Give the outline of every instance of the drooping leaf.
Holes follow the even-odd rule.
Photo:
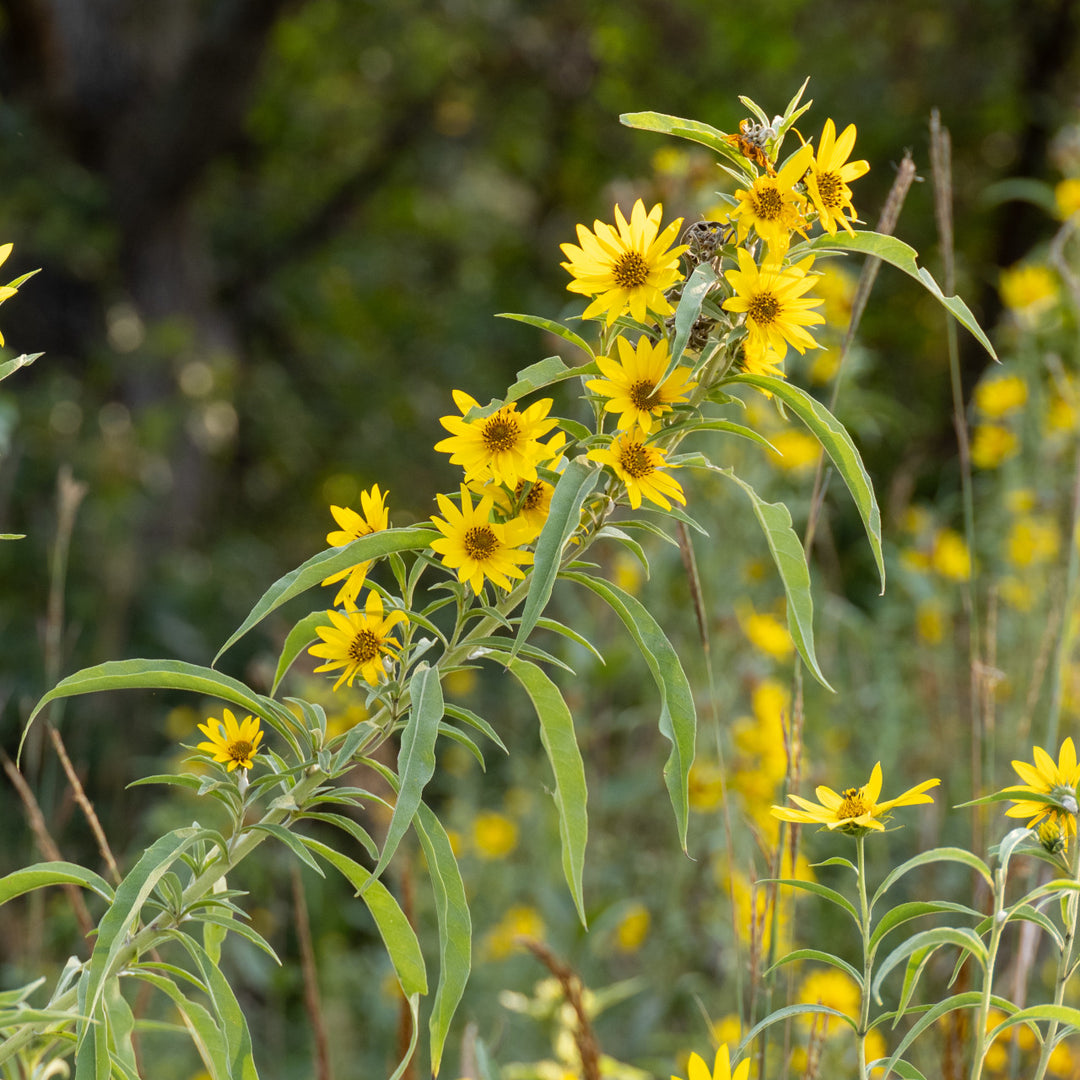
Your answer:
[[[697,722],[693,695],[677,653],[648,609],[635,598],[611,583],[584,573],[564,571],[563,576],[584,586],[600,596],[618,616],[638,646],[660,692],[661,702],[659,731],[671,744],[671,751],[664,767],[664,777],[674,811],[681,847],[686,852],[689,805],[689,772],[695,756]]]
[[[114,894],[109,884],[99,875],[79,865],[62,861],[53,861],[34,864],[0,878],[0,906],[15,897],[46,886],[71,884],[89,888],[110,903]]]
[[[744,384],[768,391],[779,399],[802,420],[819,441],[851,493],[863,523],[879,573],[883,593],[885,586],[885,570],[882,549],[880,513],[873,487],[860,455],[844,426],[823,405],[802,389],[784,380],[768,376],[743,373],[730,378],[727,382]]]
[[[509,319],[539,328],[560,337],[584,351],[590,358],[594,360],[594,353],[590,346],[578,335],[558,322],[539,316],[514,313],[499,313],[495,317]],[[521,379],[523,373],[519,373],[517,378]]]
[[[438,1074],[446,1038],[455,1012],[460,1001],[471,970],[472,924],[463,880],[446,830],[433,812],[422,802],[415,819],[417,833],[423,850],[434,894],[440,941],[440,974],[429,1022],[431,1065],[433,1074]]]
[[[270,692],[271,697],[275,695],[282,680],[297,657],[305,647],[318,639],[317,627],[331,625],[326,610],[322,609],[311,613],[295,624],[287,636],[279,658]]]
[[[769,503],[762,499],[752,487],[728,468],[715,470],[732,480],[748,497],[765,537],[785,590],[788,628],[797,650],[807,668],[826,689],[833,690],[818,666],[813,639],[813,605],[809,571],[802,543],[792,527],[791,515],[784,503]]]
[[[536,544],[535,560],[529,588],[511,655],[516,655],[536,625],[548,602],[559,570],[564,546],[580,524],[583,503],[601,475],[601,471],[582,460],[573,460],[567,465],[554,489],[548,516]]]
[[[672,135],[698,143],[729,159],[745,172],[745,161],[735,148],[727,142],[725,133],[709,125],[700,122],[651,111],[620,114],[620,123],[632,128]]]
[[[701,262],[693,271],[683,286],[682,295],[677,307],[675,317],[675,331],[668,368],[660,382],[664,382],[677,368],[689,343],[694,325],[700,315],[703,302],[711,289],[718,281],[717,273],[710,262]]]
[[[574,366],[568,365],[557,355],[538,362],[518,372],[515,382],[507,389],[506,402],[514,401],[536,391],[573,378],[599,374],[599,369],[593,361]]]
[[[301,837],[304,843],[341,872],[357,891],[373,916],[402,988],[407,997],[428,992],[426,971],[418,940],[407,918],[388,889],[360,864],[313,838]]]
[[[583,875],[588,828],[587,813],[587,790],[583,763],[571,714],[556,684],[538,666],[519,659],[510,660],[509,669],[525,688],[539,719],[541,739],[555,778],[554,800],[558,812],[564,874],[583,926],[587,926],[583,894]]]
[[[439,670],[422,663],[415,669],[409,684],[411,704],[407,723],[401,734],[397,765],[399,788],[382,852],[370,880],[376,880],[385,868],[412,821],[421,803],[423,790],[435,771],[435,748],[440,722],[445,712]]]
[[[896,237],[869,231],[858,231],[850,236],[839,231],[835,236],[823,234],[791,250],[790,257],[795,260],[804,252],[826,250],[840,250],[866,254],[896,267],[923,285],[979,342],[994,360],[998,359],[995,350],[964,301],[957,296],[946,297],[929,271],[917,264],[918,251]]]

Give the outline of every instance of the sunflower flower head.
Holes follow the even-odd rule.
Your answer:
[[[690,381],[691,368],[679,366],[665,379],[669,359],[668,342],[662,339],[654,345],[644,334],[633,347],[622,336],[617,339],[619,360],[598,356],[596,363],[605,378],[592,380],[585,384],[588,389],[606,398],[605,411],[619,413],[618,427],[625,430],[637,426],[645,436],[652,431],[658,419],[671,410],[673,405],[684,402],[696,383]]]
[[[757,177],[749,188],[735,191],[740,204],[732,210],[731,219],[737,223],[739,244],[745,242],[751,227],[768,246],[771,259],[779,259],[789,248],[791,232],[796,231],[805,236],[805,211],[807,204],[806,197],[794,189],[810,165],[814,153],[808,143],[792,155],[776,175],[764,175]]]
[[[1063,741],[1056,762],[1043,748],[1036,746],[1033,751],[1033,763],[1015,760],[1011,763],[1024,785],[1006,789],[1014,804],[1006,812],[1007,816],[1027,819],[1028,828],[1039,829],[1039,840],[1045,845],[1056,828],[1063,848],[1067,848],[1069,837],[1076,835],[1077,827],[1078,798],[1077,787],[1080,782],[1080,769],[1072,737]],[[1043,834],[1046,825],[1046,840]]]
[[[363,537],[388,528],[388,512],[385,504],[389,492],[381,492],[377,483],[369,490],[361,493],[361,514],[347,507],[330,506],[330,510],[339,528],[327,534],[327,543],[332,546],[341,546]],[[343,582],[334,601],[335,607],[347,600],[356,601],[373,561],[368,560],[330,576],[322,581],[323,586]]]
[[[647,212],[641,199],[635,202],[628,223],[619,206],[615,207],[615,226],[596,220],[592,232],[580,223],[577,227],[578,245],[565,243],[560,246],[568,261],[561,264],[573,277],[566,289],[594,298],[582,314],[584,319],[603,314],[609,327],[627,310],[637,322],[648,323],[650,311],[662,318],[674,311],[663,292],[683,278],[678,263],[685,246],[671,247],[682,225],[682,218],[676,219],[660,232],[663,209],[660,203]]]
[[[747,350],[770,350],[775,357],[774,365],[784,358],[789,344],[801,353],[817,345],[806,326],[824,323],[824,316],[812,309],[824,303],[821,299],[804,297],[803,293],[813,286],[816,277],[809,273],[813,264],[813,255],[783,270],[776,263],[767,263],[759,268],[748,250],[740,247],[737,252],[739,267],[725,272],[734,294],[721,305],[725,310],[744,314],[748,333]]]
[[[646,443],[645,438],[636,428],[617,435],[607,447],[590,451],[587,457],[610,467],[626,485],[628,498],[633,509],[639,509],[643,496],[666,510],[671,510],[670,499],[685,505],[686,501],[681,485],[663,469],[677,467],[666,462],[664,451]]]
[[[858,788],[848,788],[839,793],[825,786],[816,787],[817,804],[793,794],[788,795],[798,809],[774,805],[771,809],[772,815],[784,821],[822,825],[831,831],[838,829],[852,835],[861,835],[873,831],[884,831],[883,821],[888,820],[888,812],[895,807],[934,802],[925,791],[940,784],[940,779],[927,780],[909,789],[896,798],[879,802],[882,785],[881,763],[876,763],[868,783]]]
[[[213,761],[226,765],[229,771],[250,769],[262,737],[259,719],[249,715],[238,723],[233,713],[227,707],[223,711],[223,719],[208,718],[205,724],[198,725],[199,730],[206,736],[207,741],[198,744],[197,749],[212,755]]]
[[[0,285],[0,304],[16,295],[20,286],[38,271],[33,271],[17,278],[5,285]],[[13,250],[13,243],[0,244],[0,267],[7,259]],[[5,340],[2,334],[0,334],[0,346],[4,346]]]
[[[831,235],[835,235],[838,222],[848,233],[854,235],[850,222],[857,220],[848,183],[866,174],[870,167],[866,160],[848,161],[856,138],[855,124],[849,124],[837,139],[834,122],[829,118],[825,122],[816,157],[811,162],[806,177],[806,186],[823,228]]]
[[[687,1064],[688,1074],[687,1080],[748,1080],[750,1067],[750,1058],[745,1058],[732,1071],[729,1050],[727,1044],[722,1044],[716,1052],[714,1066],[711,1073],[705,1060],[695,1052],[691,1054]],[[672,1076],[671,1080],[680,1080],[680,1078]]]
[[[322,640],[309,648],[309,654],[325,661],[315,672],[342,671],[333,687],[335,691],[345,682],[351,687],[358,673],[372,688],[387,678],[387,663],[396,659],[401,643],[391,634],[394,626],[406,620],[404,612],[396,608],[385,616],[382,598],[375,590],[370,589],[363,613],[352,600],[346,600],[344,613],[332,609],[326,612],[331,625],[317,627],[316,632]]]
[[[519,517],[505,522],[492,521],[493,494],[483,495],[474,506],[469,488],[462,484],[460,509],[448,496],[437,494],[437,500],[443,517],[433,516],[432,521],[442,535],[431,543],[432,550],[441,556],[445,567],[456,571],[459,581],[470,584],[477,595],[481,592],[486,578],[507,591],[511,588],[511,578],[525,578],[521,566],[533,563],[534,553],[518,549],[537,535],[528,523]]]
[[[507,403],[488,416],[472,420],[465,419],[471,410],[479,408],[478,404],[469,394],[456,390],[452,393],[462,416],[443,416],[439,422],[452,434],[435,445],[434,449],[451,454],[450,462],[464,467],[466,482],[493,480],[512,488],[520,481],[533,482],[536,478],[536,465],[551,457],[551,450],[538,440],[557,425],[557,419],[547,417],[553,399],[543,399],[518,412],[516,402]]]

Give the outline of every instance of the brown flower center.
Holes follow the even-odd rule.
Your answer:
[[[661,404],[657,387],[653,380],[641,380],[631,385],[628,396],[631,402],[636,408],[642,411],[650,411]]]
[[[521,512],[528,512],[537,509],[541,505],[543,497],[541,482],[537,481],[531,484],[521,503]],[[526,481],[521,480],[515,488],[515,500],[521,500]]]
[[[859,817],[872,811],[872,804],[865,799],[862,789],[850,788],[842,792],[843,800],[837,811],[837,818],[843,820]]]
[[[485,421],[482,430],[482,438],[485,445],[492,454],[512,449],[518,442],[520,437],[520,427],[516,418],[513,413],[501,410]]]
[[[499,541],[492,529],[488,526],[475,526],[468,529],[465,534],[463,544],[466,554],[473,559],[481,562],[490,559],[497,550]]]
[[[828,208],[833,210],[841,208],[843,202],[843,183],[838,173],[830,171],[817,174],[817,184],[821,202]]]
[[[774,186],[765,186],[755,192],[753,199],[753,208],[756,216],[765,221],[779,221],[783,211],[783,200],[778,188]]]
[[[363,665],[375,659],[379,654],[382,643],[382,639],[375,633],[365,628],[357,631],[348,651],[349,658],[357,664]]]
[[[627,289],[639,288],[647,283],[649,268],[643,256],[636,251],[628,251],[621,254],[613,266],[612,274],[617,285],[622,288]]]
[[[249,760],[254,750],[253,746],[249,741],[243,740],[238,740],[229,743],[226,751],[230,759],[239,763]]]
[[[775,321],[781,312],[782,308],[780,303],[773,294],[766,292],[755,295],[748,301],[747,317],[762,326],[766,326]]]
[[[638,480],[649,475],[654,471],[655,467],[644,444],[640,442],[634,441],[623,444],[620,451],[619,462],[623,470],[633,479]]]

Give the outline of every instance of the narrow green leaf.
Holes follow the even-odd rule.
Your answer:
[[[440,941],[440,974],[429,1022],[431,1065],[432,1073],[437,1076],[448,1031],[471,971],[472,924],[463,880],[446,830],[436,816],[425,804],[421,803],[415,821],[417,833],[423,850],[434,894]]]
[[[40,352],[32,354],[23,354],[13,359],[0,364],[0,382],[21,368],[28,366],[44,354]]]
[[[418,1040],[419,1026],[419,992],[408,996],[408,1002],[411,1019],[411,1029],[410,1041],[402,1060],[388,1080],[401,1080],[405,1073],[414,1055]]]
[[[158,882],[185,850],[199,839],[199,831],[192,828],[182,828],[167,833],[148,847],[117,888],[113,901],[100,922],[93,950],[80,986],[80,997],[85,1003],[85,1012],[93,1016],[99,1008],[107,980],[113,976],[127,947],[130,932],[138,920],[143,905]],[[86,1042],[86,1027],[80,1037],[80,1046]]]
[[[688,434],[698,431],[719,431],[737,435],[761,446],[772,453],[781,453],[768,439],[752,429],[731,421],[712,419],[706,420],[702,419],[682,422],[660,429],[658,433],[666,437],[673,433],[684,432]],[[698,453],[672,455],[668,460],[669,464],[678,464],[684,467],[706,467],[713,464],[709,459],[699,460],[704,456]]]
[[[580,525],[582,505],[601,475],[601,471],[582,460],[573,460],[568,463],[553,491],[548,517],[536,544],[535,559],[528,593],[522,612],[518,632],[510,655],[516,655],[536,625],[548,602],[560,567],[564,546]]]
[[[170,978],[139,968],[131,971],[131,975],[154,987],[169,997],[180,1013],[198,1053],[212,1080],[231,1080],[226,1044],[224,1036],[215,1019],[208,1009],[199,1003],[188,999]]]
[[[738,1055],[742,1055],[751,1045],[760,1032],[775,1024],[795,1016],[819,1014],[829,1017],[837,1017],[855,1031],[858,1023],[846,1014],[827,1006],[815,1004],[797,1004],[778,1009],[770,1013],[751,1028],[741,1040],[738,1047]]]
[[[1062,1005],[1048,1003],[1021,1009],[1006,1018],[987,1033],[991,1041],[1010,1027],[1020,1023],[1031,1024],[1036,1021],[1047,1021],[1065,1025],[1076,1030],[1080,1030],[1080,1009]]]
[[[1024,921],[1033,923],[1039,926],[1051,937],[1059,951],[1063,951],[1065,946],[1064,939],[1056,926],[1046,915],[1029,905],[1019,904],[1008,909],[1006,921]]]
[[[577,334],[560,323],[540,316],[512,313],[499,313],[495,317],[508,319],[530,325],[556,335],[584,351],[592,359],[596,358],[592,348]],[[517,377],[520,381],[531,368],[527,368],[524,372],[519,372]]]
[[[793,529],[790,513],[784,503],[766,503],[750,485],[739,478],[731,468],[716,470],[721,474],[728,477],[744,491],[750,500],[755,514],[762,528],[785,590],[788,628],[800,656],[808,669],[826,689],[833,690],[819,668],[814,649],[813,634],[813,604],[808,566],[801,541]]]
[[[389,890],[379,881],[373,879],[371,873],[355,861],[312,838],[302,837],[304,843],[341,872],[362,897],[373,917],[387,950],[404,993],[408,996],[428,993],[426,971],[418,940],[409,922]]]
[[[620,528],[610,525],[603,525],[594,537],[598,539],[611,539],[625,547],[637,558],[643,569],[647,581],[651,575],[651,570],[648,558],[642,546],[635,540]]]
[[[509,754],[508,750],[504,743],[489,722],[467,708],[446,702],[445,707],[446,715],[463,722],[481,732],[497,745],[504,753]]]
[[[557,620],[541,616],[537,623],[537,627],[555,633],[572,641],[589,651],[601,664],[605,664],[602,654],[582,635]],[[626,536],[625,540],[630,544],[638,546]]]
[[[363,846],[368,855],[374,860],[378,858],[378,847],[374,840],[367,831],[354,820],[346,816],[330,812],[307,811],[300,817],[322,822],[336,827],[347,833]]]
[[[891,930],[904,923],[924,915],[945,912],[961,913],[972,917],[977,920],[982,917],[981,913],[965,905],[942,901],[921,902],[916,901],[901,904],[887,911],[875,928],[870,939],[870,953],[873,954],[878,944]]]
[[[777,884],[790,886],[812,893],[829,901],[848,913],[858,927],[860,923],[859,915],[853,904],[839,892],[816,882],[797,879],[776,878],[778,879],[761,879],[763,883],[773,882]]]
[[[881,518],[871,480],[858,451],[848,432],[829,410],[804,390],[782,379],[768,376],[744,373],[733,376],[724,383],[740,383],[769,391],[798,416],[819,441],[845,483],[855,503],[863,523],[879,573],[882,593],[885,587],[885,569],[882,551]]]
[[[288,634],[279,658],[270,692],[271,697],[275,695],[281,681],[299,654],[310,644],[318,639],[317,627],[330,625],[325,608],[309,614],[295,624]]]
[[[878,888],[870,904],[871,911],[894,883],[912,870],[922,866],[938,862],[959,862],[976,870],[984,880],[988,886],[993,887],[993,877],[987,864],[970,852],[958,847],[945,847],[932,849],[915,856],[901,864],[889,873]]]
[[[927,1029],[949,1012],[964,1008],[978,1008],[982,1003],[981,993],[974,991],[970,991],[960,994],[954,995],[936,1004],[916,1020],[911,1029],[906,1032],[899,1044],[885,1065],[883,1079],[886,1080],[905,1050]]]
[[[807,960],[815,961],[835,967],[847,973],[860,988],[863,982],[862,973],[850,964],[838,957],[830,953],[814,949],[799,949],[787,954],[775,963],[762,976],[766,977],[784,965],[789,963]]]
[[[694,325],[700,315],[703,302],[711,289],[717,284],[718,279],[716,271],[710,262],[702,262],[695,268],[682,288],[682,294],[675,312],[675,331],[669,364],[661,382],[665,381],[678,367],[690,339]]]
[[[0,905],[20,895],[46,886],[71,884],[88,888],[111,903],[114,891],[101,876],[79,865],[62,861],[54,861],[34,864],[0,878]]]
[[[298,859],[317,873],[320,877],[324,875],[318,863],[297,836],[287,828],[278,824],[260,822],[249,827],[254,831],[261,831],[276,838],[288,848]]]
[[[394,552],[425,549],[437,534],[433,529],[424,527],[382,530],[362,537],[345,545],[325,549],[279,579],[267,589],[238,629],[230,636],[214,658],[215,664],[226,651],[264,618],[292,598],[321,583],[325,578],[362,562],[377,559]]]
[[[895,966],[919,949],[929,946],[936,948],[945,945],[953,945],[973,956],[985,970],[987,959],[986,946],[974,931],[966,928],[939,927],[919,932],[903,942],[882,960],[875,975],[872,991],[877,1000],[882,982]]]
[[[529,366],[517,373],[517,381],[508,388],[505,401],[514,401],[543,388],[577,377],[599,374],[599,370],[595,363],[591,361],[580,365],[567,365],[559,356],[553,356]]]
[[[397,763],[397,771],[400,785],[381,855],[372,873],[372,880],[377,879],[385,868],[412,821],[421,803],[422,792],[435,771],[435,748],[440,722],[445,713],[439,669],[421,663],[415,670],[410,681],[410,713],[401,737]]]
[[[558,812],[564,874],[583,926],[587,927],[583,893],[583,875],[588,828],[587,813],[587,789],[583,763],[574,728],[572,716],[556,684],[536,665],[518,659],[510,661],[508,668],[526,690],[539,719],[541,739],[555,778],[554,799]]]
[[[729,159],[745,172],[746,166],[745,159],[726,140],[725,133],[709,125],[696,121],[651,111],[620,114],[620,121],[623,125],[637,129],[672,135],[698,143]]]
[[[122,661],[112,661],[84,669],[62,680],[38,702],[24,728],[19,747],[19,754],[32,723],[43,708],[56,699],[102,691],[122,689],[180,689],[223,700],[267,721],[286,737],[292,739],[287,727],[283,732],[281,716],[264,698],[255,694],[242,682],[213,669],[180,661],[134,659]]]
[[[135,1027],[135,1020],[131,1008],[121,992],[119,978],[110,981],[104,1000],[105,1007],[108,1017],[109,1039],[115,1060],[137,1077],[137,1068],[132,1038]]]
[[[979,342],[994,360],[998,359],[993,347],[966,304],[957,296],[946,297],[928,270],[917,265],[918,252],[897,237],[868,231],[857,231],[851,236],[839,233],[833,236],[823,234],[799,246],[798,251],[842,250],[865,254],[894,266],[922,284]],[[799,253],[793,250],[790,257],[797,258]]]
[[[185,774],[155,774],[134,780],[127,784],[126,788],[156,784],[181,787],[194,792],[198,792],[204,782],[202,777]]]
[[[635,598],[611,583],[582,573],[564,571],[562,576],[591,590],[607,603],[620,619],[638,646],[660,692],[661,704],[659,732],[673,744],[663,772],[675,815],[680,844],[686,852],[689,804],[689,772],[695,756],[697,721],[693,694],[677,653],[648,609]]]

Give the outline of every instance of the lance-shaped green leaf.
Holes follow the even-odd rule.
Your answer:
[[[993,1041],[1010,1027],[1021,1023],[1025,1023],[1033,1026],[1036,1021],[1047,1021],[1065,1025],[1076,1030],[1080,1030],[1080,1010],[1067,1006],[1048,1003],[1022,1009],[1013,1013],[987,1033],[988,1041]]]
[[[883,959],[874,978],[872,989],[875,999],[879,997],[880,986],[889,973],[902,961],[912,954],[927,947],[938,948],[947,945],[954,945],[974,957],[985,970],[988,955],[986,945],[973,930],[966,928],[940,927],[919,932],[903,942]]]
[[[569,462],[559,479],[552,495],[549,513],[536,545],[535,559],[528,592],[522,612],[518,633],[510,655],[516,655],[536,625],[548,602],[559,570],[564,546],[580,524],[582,505],[600,477],[600,470],[577,458]]]
[[[593,360],[594,353],[590,346],[577,334],[560,323],[540,316],[515,313],[500,313],[495,316],[516,321],[544,330],[561,338],[581,349]],[[519,381],[523,376],[524,372],[518,372]]]
[[[772,1025],[796,1016],[818,1014],[828,1017],[837,1017],[854,1030],[857,1030],[857,1021],[845,1014],[828,1006],[813,1004],[798,1004],[780,1008],[770,1013],[751,1028],[739,1043],[738,1054],[740,1055],[750,1047],[758,1034]]]
[[[414,993],[408,997],[408,1003],[411,1021],[410,1030],[410,1041],[401,1061],[388,1080],[402,1080],[414,1055],[418,1041],[419,1025],[419,993]]]
[[[525,688],[539,719],[541,739],[555,778],[554,800],[558,811],[563,870],[583,926],[587,926],[583,895],[583,875],[588,828],[587,815],[587,790],[583,763],[574,728],[572,716],[556,684],[536,665],[517,659],[509,661],[508,668]]]
[[[505,401],[509,402],[517,400],[531,393],[557,383],[577,377],[599,374],[599,369],[595,363],[591,361],[582,365],[573,366],[567,365],[559,356],[544,359],[518,372],[515,383],[508,388]]]
[[[287,636],[279,658],[270,692],[271,696],[275,695],[282,680],[297,657],[303,649],[318,638],[317,627],[330,625],[325,609],[310,613],[294,625]]]
[[[710,149],[735,163],[744,171],[746,167],[745,160],[732,145],[728,143],[725,133],[707,124],[666,114],[650,111],[621,114],[619,118],[623,125],[633,128],[671,135],[693,141]]]
[[[63,679],[37,703],[25,727],[19,744],[19,754],[32,723],[43,708],[53,700],[95,692],[122,689],[179,689],[221,699],[265,720],[288,737],[288,728],[283,729],[282,715],[269,700],[261,697],[240,681],[213,669],[180,661],[134,659],[122,661],[111,661],[85,669]]]
[[[747,495],[762,529],[785,590],[787,601],[787,625],[793,641],[805,665],[826,689],[833,690],[818,666],[813,639],[813,606],[808,565],[801,541],[793,529],[790,513],[784,504],[765,502],[751,486],[739,478],[731,468],[715,470],[735,482]]]
[[[898,926],[913,919],[929,914],[935,914],[943,912],[952,912],[970,916],[977,920],[981,918],[981,913],[965,905],[943,901],[913,901],[900,904],[886,912],[875,928],[869,942],[869,951],[872,956],[877,946],[885,935]]]
[[[857,985],[861,987],[863,982],[863,974],[850,964],[833,954],[818,949],[800,949],[786,954],[766,971],[763,977],[767,977],[786,964],[808,960],[814,961],[835,967],[847,973]]]
[[[918,253],[915,249],[896,237],[869,231],[858,231],[851,236],[837,232],[836,236],[824,234],[798,246],[788,254],[793,261],[803,252],[825,250],[844,250],[868,255],[894,266],[918,281],[974,336],[993,359],[998,360],[995,350],[964,301],[957,296],[946,297],[929,271],[917,264]]]
[[[397,764],[399,789],[381,855],[372,875],[372,881],[382,873],[412,821],[421,803],[422,792],[435,771],[435,746],[441,721],[445,712],[439,670],[421,662],[410,679],[410,712],[401,736]]]
[[[159,990],[171,1000],[180,1013],[198,1053],[212,1080],[230,1080],[229,1062],[225,1038],[213,1016],[207,1008],[199,1003],[191,1000],[167,977],[140,968],[132,971],[132,975]]]
[[[672,351],[668,367],[660,383],[664,382],[676,369],[690,340],[694,325],[700,315],[703,301],[719,278],[710,262],[703,262],[696,267],[684,285],[675,315],[675,334],[672,346]]]
[[[294,597],[319,584],[327,577],[360,563],[380,558],[391,553],[427,548],[436,534],[432,529],[415,527],[383,530],[366,535],[345,545],[329,548],[317,554],[279,579],[267,589],[238,629],[228,639],[214,658],[214,664],[237,641],[269,614]]]
[[[870,903],[871,912],[878,902],[895,882],[912,870],[922,866],[939,862],[959,862],[977,871],[988,886],[993,887],[993,876],[987,864],[966,849],[955,847],[943,847],[929,850],[913,857],[892,870],[881,883]]]
[[[947,998],[939,1002],[918,1018],[913,1025],[904,1035],[896,1049],[884,1066],[883,1080],[887,1080],[899,1060],[908,1047],[926,1030],[934,1024],[946,1013],[960,1009],[981,1007],[982,1001],[982,994],[976,991],[967,991]],[[991,1000],[997,1005],[1000,999],[995,997]]]
[[[114,891],[101,876],[79,865],[62,861],[54,861],[34,864],[0,878],[0,906],[15,897],[46,886],[71,884],[88,888],[111,903]]]
[[[677,653],[648,609],[634,597],[610,583],[583,573],[564,571],[563,576],[590,589],[604,600],[618,616],[638,646],[660,692],[661,702],[659,729],[662,735],[671,742],[672,748],[663,771],[665,782],[674,811],[681,846],[686,852],[689,802],[688,788],[689,773],[695,754],[697,722],[693,695]]]
[[[452,1019],[461,998],[471,970],[472,925],[463,880],[446,830],[433,812],[421,802],[415,821],[416,829],[424,854],[434,893],[440,940],[440,974],[429,1022],[431,1065],[433,1075],[438,1075],[443,1049]]]
[[[40,352],[32,354],[23,354],[13,359],[0,364],[0,382],[21,368],[28,366],[44,354]]]
[[[863,523],[880,576],[882,593],[885,587],[885,569],[882,551],[881,518],[873,487],[860,455],[845,427],[819,402],[800,388],[775,377],[740,373],[726,382],[746,384],[772,393],[797,415],[817,438],[850,491]]]
[[[388,889],[380,882],[372,879],[371,873],[357,862],[312,838],[302,837],[304,843],[342,873],[362,897],[374,919],[404,993],[408,996],[427,993],[427,977],[423,958],[417,938],[407,918]]]
[[[157,884],[183,852],[199,839],[200,832],[193,828],[183,828],[166,833],[148,848],[117,888],[112,903],[100,922],[92,954],[80,983],[80,1002],[88,1015],[96,1015],[107,980],[115,974],[128,943],[130,933],[138,920],[143,905]],[[83,1027],[79,1045],[85,1044],[88,1027]]]

